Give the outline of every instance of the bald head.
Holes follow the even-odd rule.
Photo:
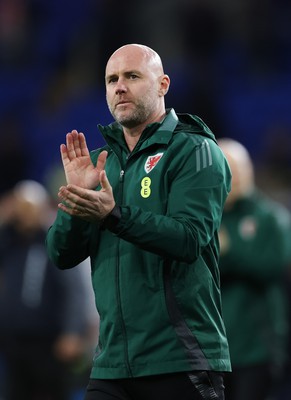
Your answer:
[[[218,144],[224,153],[229,163],[232,174],[232,189],[227,199],[226,204],[231,204],[240,198],[246,197],[254,188],[254,171],[253,164],[248,151],[241,143],[229,138],[223,138],[218,140]]]
[[[128,44],[121,47],[114,52],[109,59],[106,67],[106,71],[109,64],[114,60],[119,57],[125,57],[128,59],[136,59],[144,63],[154,72],[159,75],[165,74],[164,73],[162,62],[160,57],[154,50],[147,46],[139,44]]]
[[[37,230],[42,227],[46,226],[48,213],[50,206],[50,197],[45,187],[36,181],[30,180],[23,180],[16,184],[13,190],[15,212],[15,226],[20,231],[26,232]]]

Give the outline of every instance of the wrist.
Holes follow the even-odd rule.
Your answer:
[[[102,230],[106,229],[110,230],[114,229],[119,222],[121,218],[121,212],[120,205],[119,207],[116,203],[115,205],[109,214],[101,221],[100,226]]]

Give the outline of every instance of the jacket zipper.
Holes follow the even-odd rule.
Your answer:
[[[119,261],[116,264],[116,275],[117,279],[116,279],[118,307],[120,316],[121,323],[121,327],[124,340],[124,351],[125,363],[128,371],[129,377],[132,377],[132,373],[129,361],[128,354],[128,343],[126,329],[123,317],[122,307],[121,304],[120,283],[120,268]],[[124,175],[125,171],[121,169],[119,179],[121,189],[119,198],[122,199],[123,197],[123,189]],[[118,257],[120,249],[118,245],[118,247]],[[120,241],[119,239],[119,243],[120,245]],[[119,256],[118,259],[119,260]]]
[[[124,174],[124,170],[121,170],[120,173],[119,181],[121,185],[122,190],[121,197],[123,197],[123,188]]]

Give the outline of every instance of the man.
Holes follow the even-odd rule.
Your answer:
[[[47,250],[53,262],[61,269],[73,267],[87,257],[91,257],[92,279],[100,321],[100,337],[94,360],[86,399],[148,399],[224,399],[222,372],[230,370],[228,347],[221,312],[218,266],[218,231],[225,199],[229,191],[230,173],[227,162],[219,148],[211,131],[198,117],[185,114],[177,116],[173,109],[166,111],[164,97],[169,89],[170,79],[164,72],[161,60],[157,53],[144,45],[130,44],[116,50],[107,63],[105,76],[107,104],[116,122],[106,127],[98,126],[108,145],[89,154],[84,135],[75,130],[67,134],[66,145],[61,145],[61,153],[68,186],[60,187],[59,196],[61,201],[57,218],[47,235]]]
[[[230,349],[233,372],[225,377],[226,400],[265,400],[270,398],[278,383],[278,379],[282,374],[287,351],[288,324],[285,293],[286,267],[291,263],[290,254],[290,213],[280,204],[276,203],[256,188],[254,167],[247,149],[240,143],[232,139],[224,138],[217,141],[228,159],[232,174],[232,190],[226,201],[220,232],[221,255],[220,262],[223,310]]]

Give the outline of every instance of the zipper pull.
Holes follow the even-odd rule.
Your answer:
[[[124,170],[121,170],[120,173],[120,177],[119,178],[120,182],[123,182],[124,176]]]

